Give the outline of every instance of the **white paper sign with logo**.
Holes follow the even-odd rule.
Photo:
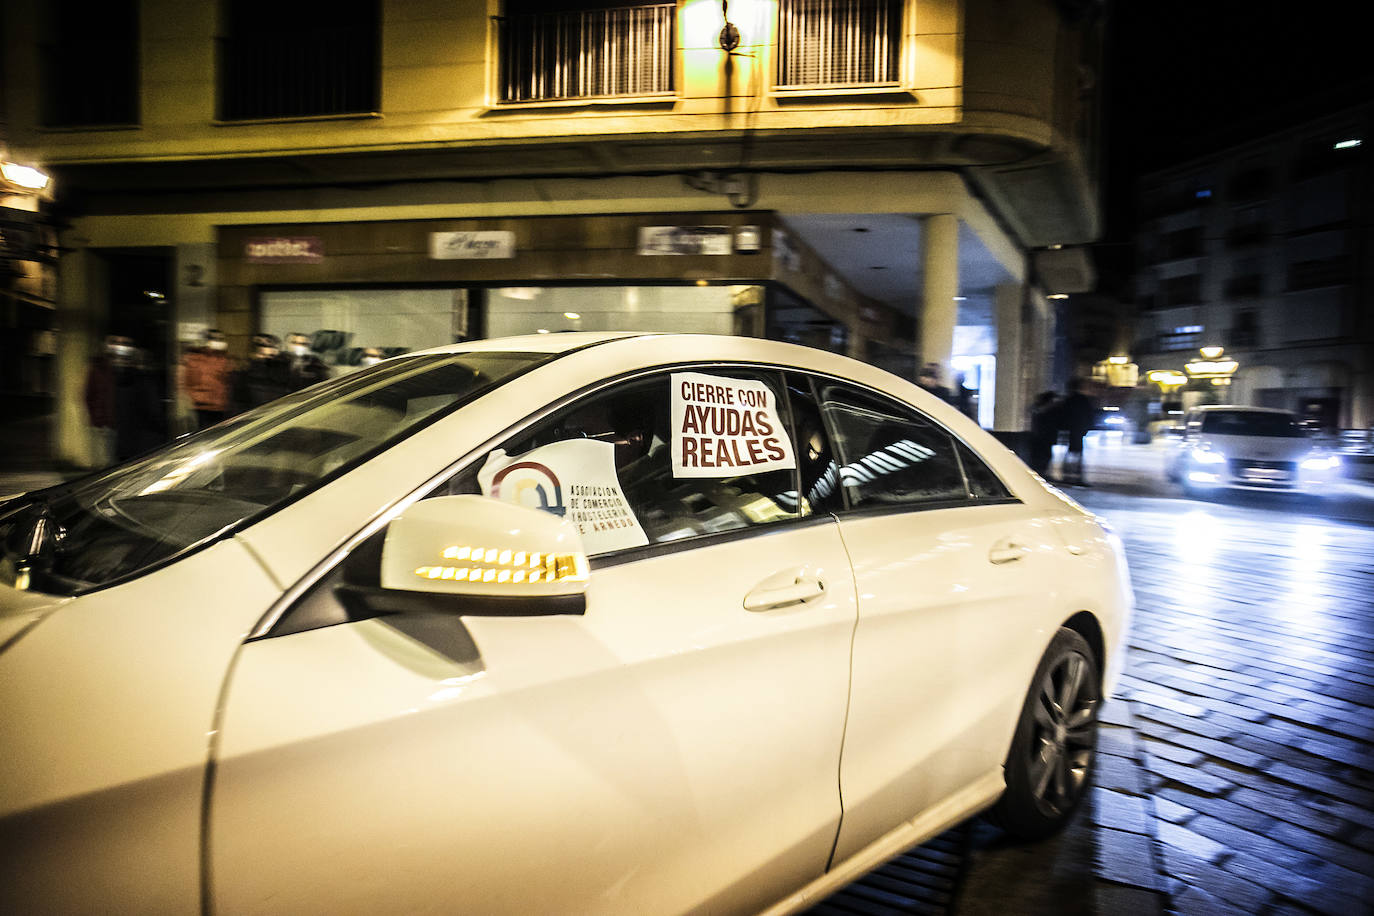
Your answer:
[[[796,463],[790,440],[779,415],[773,392],[762,382],[726,378],[697,373],[674,373],[671,378],[672,470],[675,478],[728,478],[765,471],[796,468]]]
[[[477,475],[483,495],[554,513],[574,523],[580,531],[586,551],[590,554],[645,545],[648,539],[622,492],[614,464],[615,447],[610,443],[589,439],[573,439],[535,448],[521,455],[510,456],[500,449],[491,452]]]

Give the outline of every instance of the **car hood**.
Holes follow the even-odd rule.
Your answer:
[[[20,590],[0,584],[0,652],[4,651],[26,632],[50,613],[73,599]]]
[[[1229,458],[1274,461],[1298,461],[1312,452],[1314,446],[1310,440],[1303,438],[1204,434],[1199,441]]]

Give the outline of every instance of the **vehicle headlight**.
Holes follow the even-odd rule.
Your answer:
[[[1220,464],[1225,463],[1226,459],[1225,455],[1217,451],[1211,450],[1198,450],[1193,452],[1193,459],[1200,464]]]
[[[1328,471],[1339,467],[1339,459],[1336,455],[1320,453],[1315,453],[1302,460],[1301,469],[1311,471]]]

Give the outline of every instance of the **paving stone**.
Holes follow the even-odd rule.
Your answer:
[[[1099,754],[1096,759],[1093,779],[1097,786],[1139,796],[1144,790],[1139,767],[1133,759],[1109,754],[1105,755]]]
[[[1154,812],[1157,817],[1175,824],[1185,824],[1190,819],[1197,816],[1199,812],[1195,809],[1173,801],[1161,794],[1157,794],[1153,799]]]
[[[1165,760],[1149,756],[1145,761],[1145,768],[1165,780],[1181,784],[1207,794],[1218,795],[1225,794],[1235,783],[1196,768],[1187,767]]]
[[[1275,896],[1271,890],[1225,870],[1224,868],[1165,846],[1165,870],[1185,888],[1173,901],[1176,911],[1183,912],[1178,906],[1178,901],[1193,892],[1200,891],[1219,902],[1217,912],[1229,912],[1233,907],[1252,915],[1257,912]]]
[[[1335,779],[1308,771],[1298,769],[1282,762],[1275,762],[1267,771],[1269,775],[1299,787],[1325,793],[1342,801],[1358,806],[1368,808],[1374,807],[1374,792],[1359,789]]]
[[[1215,819],[1264,836],[1280,822],[1266,814],[1234,803],[1227,798],[1201,795],[1170,788],[1163,788],[1155,796],[1157,814],[1160,802],[1170,802],[1183,807],[1197,814],[1205,814]]]
[[[1139,796],[1125,794],[1098,786],[1094,788],[1092,797],[1094,822],[1098,825],[1134,833],[1145,834],[1149,832],[1147,800]]]
[[[1141,748],[1152,756],[1169,760],[1187,766],[1195,765],[1204,759],[1200,752],[1170,742],[1144,738],[1141,743]]]
[[[1164,821],[1160,821],[1158,827],[1158,837],[1162,844],[1187,853],[1205,861],[1211,861],[1221,858],[1228,850],[1224,844],[1182,826]]]
[[[1314,805],[1276,797],[1272,794],[1246,786],[1241,786],[1227,796],[1227,801],[1281,821],[1286,821],[1334,838],[1350,832],[1351,826],[1350,822],[1336,814],[1324,810]]]
[[[1096,832],[1095,874],[1101,879],[1153,891],[1158,889],[1158,875],[1156,870],[1153,839],[1143,834],[1103,827]]]
[[[1179,916],[1252,916],[1253,911],[1247,911],[1239,907],[1231,905],[1196,887],[1188,887],[1181,893],[1173,897],[1171,903],[1171,911]]]

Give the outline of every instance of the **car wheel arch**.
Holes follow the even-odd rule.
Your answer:
[[[1099,680],[1105,677],[1105,638],[1101,625],[1096,616],[1089,610],[1080,610],[1063,622],[1060,626],[1072,629],[1084,638],[1093,654],[1094,659],[1098,667]]]

